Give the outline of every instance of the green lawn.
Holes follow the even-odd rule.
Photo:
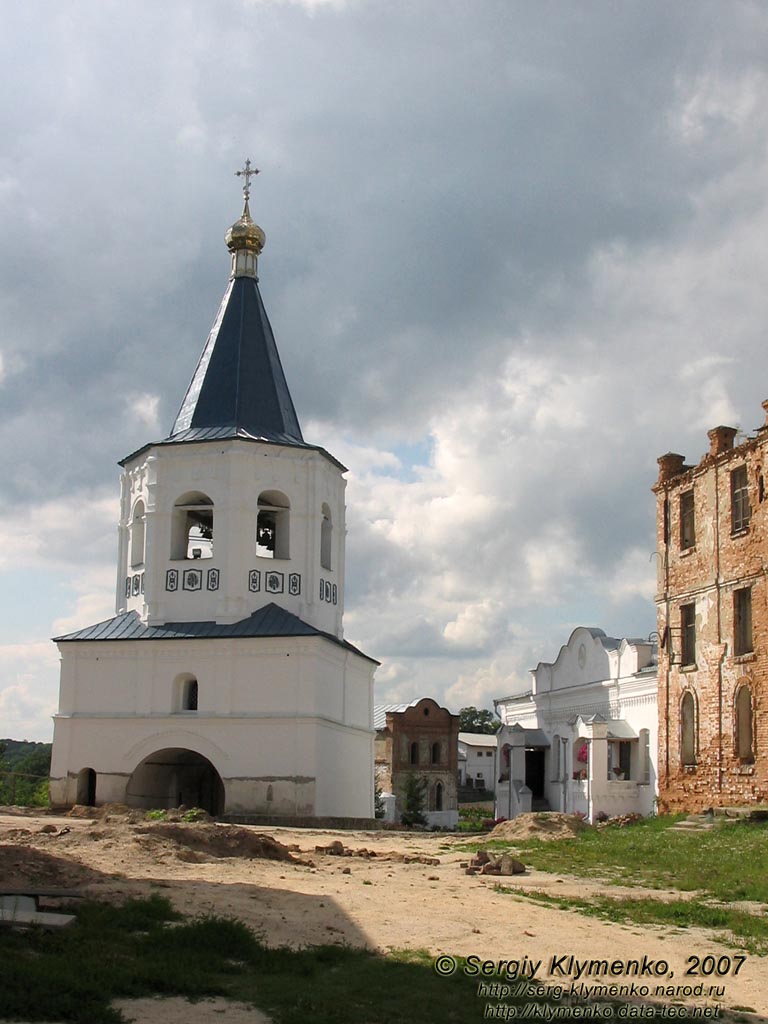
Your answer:
[[[514,848],[521,851],[526,864],[538,870],[601,879],[623,885],[636,884],[646,887],[675,889],[685,892],[700,891],[722,901],[747,900],[768,903],[768,824],[742,821],[719,827],[710,832],[687,833],[670,831],[669,826],[679,818],[659,817],[644,820],[629,826],[587,830],[572,839],[550,841],[532,840],[520,843],[478,841],[471,844],[472,849]]]
[[[513,848],[531,868],[555,874],[566,874],[612,884],[631,885],[698,894],[695,899],[613,898],[608,891],[583,899],[573,899],[499,885],[498,890],[592,916],[635,923],[709,928],[727,943],[756,954],[768,954],[768,919],[764,908],[738,909],[729,905],[738,900],[768,905],[768,827],[765,823],[742,821],[720,826],[709,832],[690,833],[669,831],[676,818],[658,816],[629,826],[587,830],[572,839],[544,842],[538,839],[515,844],[494,842],[471,844],[475,848]]]

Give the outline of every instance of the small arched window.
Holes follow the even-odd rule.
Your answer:
[[[259,494],[256,536],[256,553],[259,557],[283,559],[289,558],[289,529],[290,503],[287,496],[277,491],[266,491]]]
[[[186,681],[184,685],[182,704],[182,709],[186,711],[198,711],[198,681],[193,678]]]
[[[683,766],[696,766],[696,704],[694,695],[691,690],[687,690],[682,697],[680,705],[680,726],[681,748],[681,759]]]
[[[322,506],[321,525],[321,536],[320,555],[321,567],[326,569],[331,570],[332,566],[332,522],[330,508],[325,502]]]
[[[214,535],[214,514],[213,503],[207,495],[197,492],[191,492],[180,497],[174,505],[172,526],[171,549],[171,558],[176,560],[187,559],[205,559],[213,557]]]
[[[143,501],[139,500],[134,506],[130,528],[130,563],[132,568],[137,568],[144,564],[145,558],[145,506]]]
[[[441,759],[441,746],[439,742],[432,743],[431,752],[431,763],[434,765],[440,763]]]
[[[735,698],[735,741],[736,755],[741,761],[750,762],[754,761],[753,738],[753,717],[752,696],[750,686],[745,683],[738,687]]]
[[[443,786],[441,782],[439,782],[435,785],[434,796],[434,807],[435,811],[443,811]]]
[[[199,694],[198,681],[194,675],[188,673],[184,673],[177,677],[174,683],[174,709],[178,712],[193,712],[198,710],[198,692]]]
[[[409,750],[409,760],[411,765],[419,765],[419,746],[418,742],[411,742]]]

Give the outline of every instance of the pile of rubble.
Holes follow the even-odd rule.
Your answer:
[[[525,873],[526,869],[523,863],[507,853],[494,855],[485,850],[479,850],[471,862],[462,862],[461,866],[465,869],[465,874],[472,875],[476,874],[500,876],[507,876]]]
[[[437,865],[441,863],[439,859],[420,854],[406,854],[392,851],[386,852],[379,852],[365,848],[354,849],[345,847],[340,840],[334,840],[328,845],[315,845],[315,852],[321,854],[345,857],[359,857],[369,859],[374,858],[384,861],[389,861],[403,863],[418,863],[428,865]]]

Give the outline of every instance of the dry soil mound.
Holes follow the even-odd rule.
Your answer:
[[[537,813],[524,813],[511,820],[498,824],[491,832],[488,838],[508,840],[521,840],[535,838],[545,840],[554,840],[570,838],[591,827],[578,816],[556,812],[539,812]]]
[[[165,822],[149,823],[134,830],[138,834],[170,841],[179,846],[213,857],[233,857],[254,858],[301,863],[287,847],[270,836],[257,833],[243,827],[212,824],[181,824]]]

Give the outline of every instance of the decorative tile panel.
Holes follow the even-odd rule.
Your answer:
[[[288,591],[290,595],[297,596],[301,594],[301,576],[297,573],[290,573],[288,579]]]
[[[174,569],[170,569],[166,571],[166,584],[165,589],[170,592],[174,592],[178,590],[179,578],[178,570]]]
[[[188,569],[183,571],[183,582],[182,586],[185,591],[198,591],[202,589],[203,574],[201,570],[195,569]]]
[[[125,597],[128,598],[131,596],[131,576],[126,577],[125,584]]]
[[[248,584],[250,592],[259,592],[261,589],[261,574],[260,570],[251,570],[249,573]]]
[[[337,585],[333,583],[332,590],[332,601],[333,605],[337,605]]]
[[[141,584],[141,579],[139,574],[135,574],[132,578],[132,592],[133,596],[138,596],[140,592]]]
[[[143,571],[141,574],[141,578],[140,591],[143,596],[145,592],[145,574]]]
[[[207,571],[207,591],[217,591],[219,588],[220,572],[217,568],[212,568]]]
[[[265,590],[270,593],[283,593],[284,587],[284,573],[269,571],[265,573]]]

